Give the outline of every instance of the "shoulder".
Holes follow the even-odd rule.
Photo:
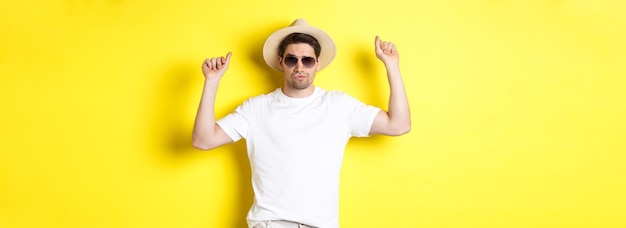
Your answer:
[[[360,102],[359,100],[352,96],[346,93],[346,92],[334,90],[328,90],[330,91],[325,91],[323,96],[327,98],[329,100],[340,102],[343,104],[349,103]]]
[[[319,89],[322,97],[324,97],[334,99],[343,99],[347,97],[351,97],[348,94],[342,91],[334,90],[327,90],[320,88]]]
[[[277,91],[278,90],[274,90],[274,91],[264,94],[260,94],[249,98],[244,101],[244,104],[251,104],[262,103],[267,102],[274,99],[278,96]]]
[[[272,97],[275,97],[275,92],[269,92],[271,93],[264,94],[260,94],[246,99],[236,108],[234,112],[242,114],[252,114],[256,112],[259,108],[266,107],[265,103],[266,104],[269,103],[272,99]]]
[[[352,96],[345,92],[341,91],[334,90],[330,90],[324,92],[322,96],[324,101],[329,104],[335,109],[340,110],[344,110],[347,112],[352,112],[349,110],[354,110],[364,106],[366,106],[366,104],[358,99]]]

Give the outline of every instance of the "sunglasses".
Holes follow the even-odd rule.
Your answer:
[[[299,58],[296,56],[289,55],[283,58],[284,62],[287,67],[293,67],[299,62],[297,61],[301,61],[303,65],[307,68],[311,68],[314,67],[317,61],[314,57],[304,56],[300,58]]]

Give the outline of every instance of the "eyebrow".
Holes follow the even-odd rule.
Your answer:
[[[311,56],[305,56],[307,55],[303,56],[299,56],[290,54],[286,54],[285,57],[294,57],[299,58],[310,57],[316,59],[315,57]]]

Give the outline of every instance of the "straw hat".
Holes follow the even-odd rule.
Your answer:
[[[267,64],[275,70],[280,71],[279,64],[277,59],[278,55],[278,47],[281,41],[288,35],[294,33],[302,33],[310,35],[317,39],[321,47],[320,57],[319,55],[320,64],[319,69],[321,70],[327,66],[332,61],[335,56],[335,44],[329,35],[320,29],[311,26],[303,19],[296,19],[290,26],[276,31],[269,36],[266,41],[263,48],[263,56]]]

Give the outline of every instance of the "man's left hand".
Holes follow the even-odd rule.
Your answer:
[[[392,64],[393,64],[397,65],[399,61],[399,55],[398,50],[397,50],[395,45],[391,42],[379,40],[381,39],[377,35],[375,38],[375,50],[377,58],[387,65]]]

